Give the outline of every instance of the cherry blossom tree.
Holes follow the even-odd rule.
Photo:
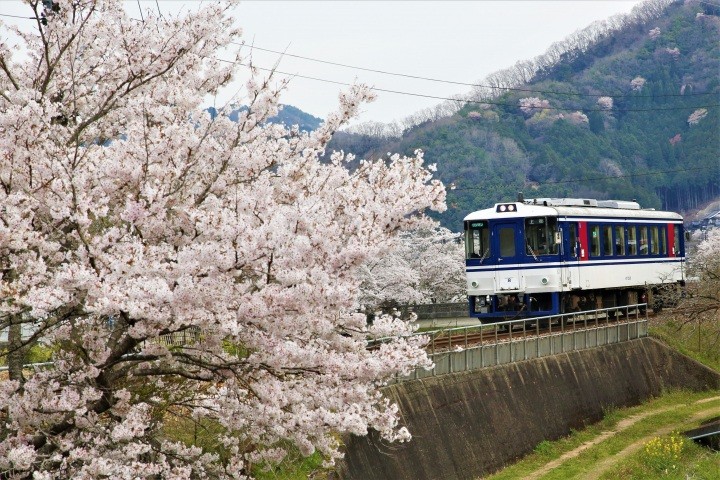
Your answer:
[[[680,52],[679,48],[676,47],[672,48],[667,47],[662,50],[664,54],[676,60],[680,57]]]
[[[630,84],[633,91],[641,91],[644,86],[646,82],[646,79],[640,76],[638,76],[631,80]]]
[[[600,108],[604,110],[612,110],[613,106],[613,97],[604,96],[597,99],[597,103]]]
[[[380,257],[368,261],[358,271],[361,286],[358,301],[360,307],[371,313],[382,307],[435,302],[450,302],[465,298],[465,266],[463,245],[459,242],[459,235],[441,227],[435,228],[422,228],[400,234],[395,247]]]
[[[707,231],[706,237],[700,242],[690,258],[688,265],[687,276],[689,280],[683,292],[663,292],[665,301],[669,300],[678,305],[676,312],[684,318],[683,324],[695,324],[699,322],[703,323],[709,327],[709,331],[714,337],[715,346],[720,344],[720,229],[716,228]]]
[[[682,311],[687,313],[708,315],[717,322],[720,318],[720,229],[715,228],[708,231],[706,238],[699,243],[697,248],[690,260],[688,267],[688,276],[689,280],[685,300],[681,303]]]
[[[687,122],[690,125],[697,125],[701,120],[707,116],[708,112],[708,110],[704,108],[701,108],[696,110],[688,117]]]
[[[18,31],[19,49],[0,41],[0,328],[34,327],[29,339],[13,334],[7,356],[9,379],[0,380],[0,473],[1,478],[248,478],[253,464],[280,461],[291,444],[304,456],[319,451],[329,464],[340,455],[338,433],[365,434],[371,427],[390,440],[406,440],[410,434],[398,424],[398,410],[377,389],[392,375],[430,364],[419,342],[401,336],[409,331],[405,323],[385,315],[367,328],[364,315],[352,312],[357,295],[356,268],[381,254],[399,231],[425,224],[423,209],[444,210],[445,189],[423,165],[423,154],[362,162],[351,172],[344,163],[353,156],[335,152],[326,163],[319,160],[334,131],[344,125],[373,94],[360,84],[339,96],[339,109],[313,134],[265,122],[277,112],[282,83],[251,70],[238,102],[248,106],[235,123],[222,113],[212,119],[202,104],[239,74],[240,55],[231,53],[240,33],[228,16],[232,5],[204,3],[188,14],[160,17],[146,11],[142,22],[127,17],[119,0],[67,0],[54,3],[28,0],[28,16],[35,17],[33,31]],[[169,422],[213,427],[218,442],[211,447],[174,438]],[[53,349],[52,367],[29,374],[17,356],[37,341]],[[398,339],[368,352],[369,337],[398,335]],[[6,25],[0,25],[0,39],[8,38]]]
[[[536,97],[528,97],[519,99],[518,103],[521,110],[525,115],[530,116],[545,109],[549,108],[550,105],[548,100],[544,99],[540,99]]]
[[[573,124],[578,125],[584,124],[588,124],[589,122],[587,115],[579,111],[574,111],[576,112],[571,112],[564,115],[564,118]]]

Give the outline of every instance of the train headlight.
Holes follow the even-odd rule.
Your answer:
[[[511,212],[516,212],[517,208],[515,204],[498,204],[496,208],[496,212],[500,213]]]
[[[471,284],[471,285],[473,288],[477,288],[479,285],[480,284],[476,281],[472,281]]]
[[[541,280],[541,282],[543,285],[547,285],[549,281],[547,277],[543,277]]]

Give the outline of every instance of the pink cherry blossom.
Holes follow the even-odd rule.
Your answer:
[[[32,31],[20,32],[22,57],[7,43],[6,26],[0,25],[0,327],[10,331],[9,380],[0,381],[0,471],[25,478],[247,478],[255,462],[279,462],[290,443],[305,455],[318,451],[329,464],[340,455],[338,433],[378,431],[388,440],[406,441],[410,434],[399,423],[398,409],[377,390],[392,377],[429,364],[420,339],[405,338],[409,325],[387,316],[369,328],[364,315],[356,312],[359,269],[388,250],[399,233],[429,224],[422,211],[445,209],[445,189],[424,163],[422,152],[373,161],[363,160],[351,171],[342,151],[322,161],[329,139],[375,96],[365,85],[355,85],[339,95],[339,108],[312,134],[266,122],[277,113],[284,82],[240,67],[239,32],[227,13],[233,6],[206,2],[178,14],[161,17],[148,10],[140,22],[127,17],[119,0],[62,0],[55,7],[28,6],[28,15],[40,19]],[[164,427],[170,421],[215,425],[224,454],[203,444],[186,445]],[[202,104],[236,77],[247,76],[243,92],[233,102],[246,106],[235,123],[228,118],[231,104],[212,119]],[[52,367],[30,374],[20,367],[28,348],[39,341],[53,349]],[[365,347],[372,337],[401,335],[373,351]],[[22,324],[35,334],[20,339]]]
[[[633,79],[630,83],[633,91],[641,91],[646,82],[646,79],[642,77],[638,76]]]
[[[705,108],[701,108],[696,110],[688,117],[687,121],[689,125],[694,125],[698,124],[701,120],[707,116],[708,112],[709,111]]]

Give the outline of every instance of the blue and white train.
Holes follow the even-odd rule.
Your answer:
[[[494,322],[509,318],[535,317],[648,302],[659,285],[684,284],[685,241],[682,216],[673,212],[641,209],[638,203],[628,201],[558,198],[541,198],[525,200],[519,195],[519,202],[497,203],[494,207],[471,213],[464,218],[467,287],[470,315],[480,318],[482,322]]]

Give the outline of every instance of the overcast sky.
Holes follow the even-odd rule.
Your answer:
[[[370,69],[468,83],[478,82],[488,74],[541,54],[553,43],[592,23],[620,13],[629,13],[638,0],[598,0],[456,1],[255,1],[242,1],[236,11],[237,22],[244,30],[244,42],[264,49],[284,51],[289,54]],[[382,89],[443,97],[469,92],[470,88],[446,83],[424,81],[342,67],[256,50],[252,51],[255,66],[270,68],[279,60],[278,71],[342,83],[360,81]],[[281,100],[321,118],[334,108],[341,85],[295,77]],[[392,93],[381,93],[375,102],[364,107],[359,121],[391,122],[440,101]],[[139,19],[139,8],[178,12],[181,8],[196,9],[201,1],[131,0],[124,2],[130,15]],[[18,1],[0,0],[0,13],[22,13]]]

